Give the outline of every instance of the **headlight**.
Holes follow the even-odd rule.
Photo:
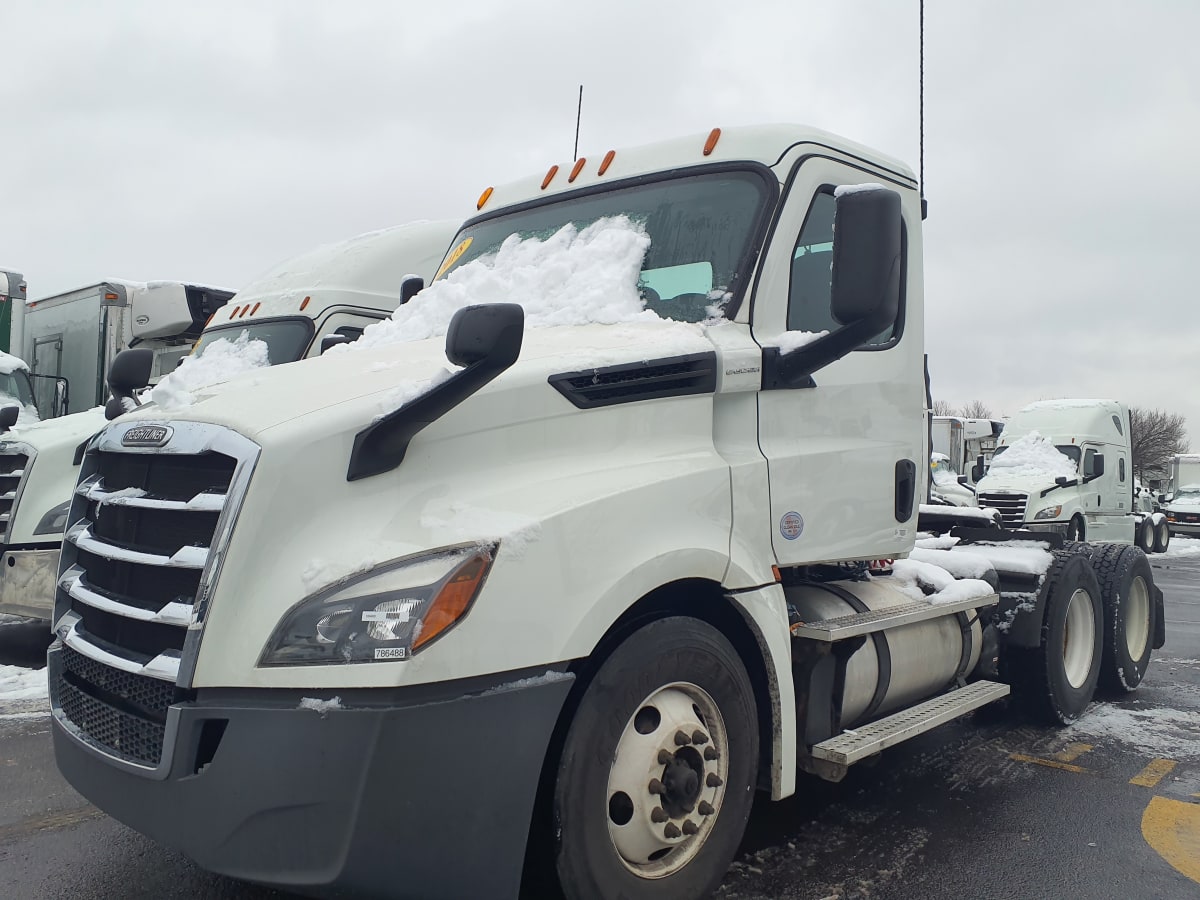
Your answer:
[[[323,664],[405,660],[438,638],[466,615],[482,586],[494,558],[495,546],[473,545],[442,550],[385,564],[369,573],[350,578],[304,600],[285,615],[264,650],[259,666]]]
[[[66,522],[72,501],[68,500],[50,510],[42,517],[33,533],[37,535],[62,533],[65,529]]]
[[[1055,519],[1061,514],[1062,506],[1058,505],[1059,506],[1048,507],[1038,511],[1034,517],[1036,520]]]

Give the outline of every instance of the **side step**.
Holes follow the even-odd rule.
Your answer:
[[[935,604],[919,601],[871,612],[848,615],[814,622],[793,624],[790,629],[792,637],[807,638],[823,642],[832,642],[983,607],[996,605],[1000,600],[997,593],[947,603]]]
[[[1011,691],[1009,685],[987,681],[978,681],[896,713],[855,730],[847,730],[840,735],[813,746],[811,753],[813,757],[845,767],[865,757],[872,755],[1008,695]]]

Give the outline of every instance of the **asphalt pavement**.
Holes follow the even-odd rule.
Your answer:
[[[1137,693],[1096,703],[1075,727],[1061,730],[1030,724],[1009,710],[990,708],[886,751],[874,765],[857,765],[839,785],[802,775],[797,795],[777,804],[761,797],[735,864],[716,896],[722,900],[869,898],[876,900],[962,900],[966,898],[1155,898],[1191,900],[1200,896],[1200,556],[1153,560],[1156,580],[1166,594],[1168,638]],[[44,700],[0,703],[0,896],[30,900],[98,900],[188,897],[258,900],[291,896],[212,875],[101,814],[66,785],[54,767]],[[40,625],[0,623],[0,665],[34,665],[49,638]]]

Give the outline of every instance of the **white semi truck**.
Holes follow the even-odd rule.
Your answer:
[[[1169,466],[1169,476],[1168,489],[1161,506],[1171,533],[1186,536],[1200,536],[1200,454],[1179,454],[1172,457]]]
[[[417,276],[406,285],[409,291],[419,290],[421,278],[431,277],[457,227],[457,222],[421,222],[384,229],[325,246],[285,262],[250,283],[212,317],[208,326],[181,350],[172,343],[151,344],[150,383],[155,383],[175,368],[184,350],[201,354],[213,341],[244,335],[267,344],[271,364],[287,363],[319,353],[323,342],[354,338],[365,327],[387,316],[399,303],[406,275]],[[0,550],[0,612],[49,620],[53,607],[59,548],[84,444],[106,424],[102,406],[29,428],[19,428],[0,439],[0,520],[4,542]],[[146,314],[140,298],[168,292],[170,286],[160,283],[145,291],[134,289],[131,316]]]
[[[961,528],[890,569],[876,562],[914,553],[929,453],[924,368],[920,193],[903,164],[827,133],[794,125],[731,129],[589,158],[483,194],[429,289],[347,349],[209,389],[175,412],[146,405],[113,423],[86,448],[63,550],[48,666],[57,764],[73,786],[104,811],[217,872],[295,890],[381,897],[515,897],[522,880],[549,879],[570,898],[700,898],[716,888],[738,846],[757,788],[778,799],[794,793],[801,770],[837,781],[853,762],[1013,692],[1029,710],[1051,721],[1073,721],[1091,700],[1098,680],[1132,690],[1162,637],[1161,599],[1143,553],[1127,546],[1001,547],[1003,530]],[[983,576],[956,581],[946,567]]]
[[[976,506],[974,475],[980,465],[986,470],[1004,426],[1004,421],[952,416],[932,416],[931,421],[931,436],[932,440],[931,471],[934,498],[956,506]]]
[[[997,509],[1008,527],[1060,533],[1069,541],[1085,540],[1139,544],[1146,552],[1165,552],[1171,538],[1165,517],[1142,511],[1135,505],[1128,408],[1115,400],[1069,399],[1034,402],[1022,409],[1007,421],[987,473],[976,484],[978,505]],[[977,462],[975,474],[981,473]]]

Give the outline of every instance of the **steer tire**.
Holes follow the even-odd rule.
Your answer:
[[[1066,541],[1086,541],[1086,528],[1082,517],[1077,514],[1070,519],[1066,528],[1065,537]]]
[[[753,688],[739,656],[727,639],[709,624],[686,616],[653,621],[624,640],[600,667],[584,693],[566,735],[554,782],[553,807],[555,868],[566,900],[612,897],[646,900],[707,896],[718,888],[740,844],[754,799],[759,753],[759,733]],[[707,760],[710,749],[726,756],[726,762],[700,762],[690,788],[707,785],[712,803],[705,819],[693,793],[689,811],[681,814],[671,795],[656,796],[653,788],[687,783],[665,758]],[[624,827],[639,841],[655,840],[685,822],[702,827],[698,835],[666,835],[677,843],[629,863],[617,845]],[[684,720],[693,712],[712,737],[678,746],[679,731],[660,723]],[[700,711],[704,701],[680,700],[679,690],[699,690],[713,705],[719,725]],[[717,788],[709,780],[714,765],[727,773]],[[670,808],[670,821],[652,818]],[[630,772],[640,773],[626,781],[619,780]]]
[[[1097,545],[1090,557],[1101,589],[1104,619],[1103,656],[1099,684],[1106,691],[1122,693],[1136,689],[1145,676],[1150,660],[1157,619],[1157,611],[1153,593],[1153,577],[1148,559],[1140,549],[1130,545],[1104,544]]]
[[[1100,673],[1104,630],[1101,589],[1087,555],[1070,551],[1057,551],[1040,589],[1040,599],[1044,600],[1044,614],[1040,643],[1037,648],[1006,647],[1001,657],[1001,677],[1012,686],[1015,701],[1032,717],[1052,724],[1065,725],[1075,721],[1085,710],[1093,698]],[[1070,619],[1075,628],[1067,626]]]
[[[1168,550],[1171,535],[1170,534],[1169,524],[1164,517],[1154,528],[1153,545],[1153,551],[1157,553],[1164,553]]]

